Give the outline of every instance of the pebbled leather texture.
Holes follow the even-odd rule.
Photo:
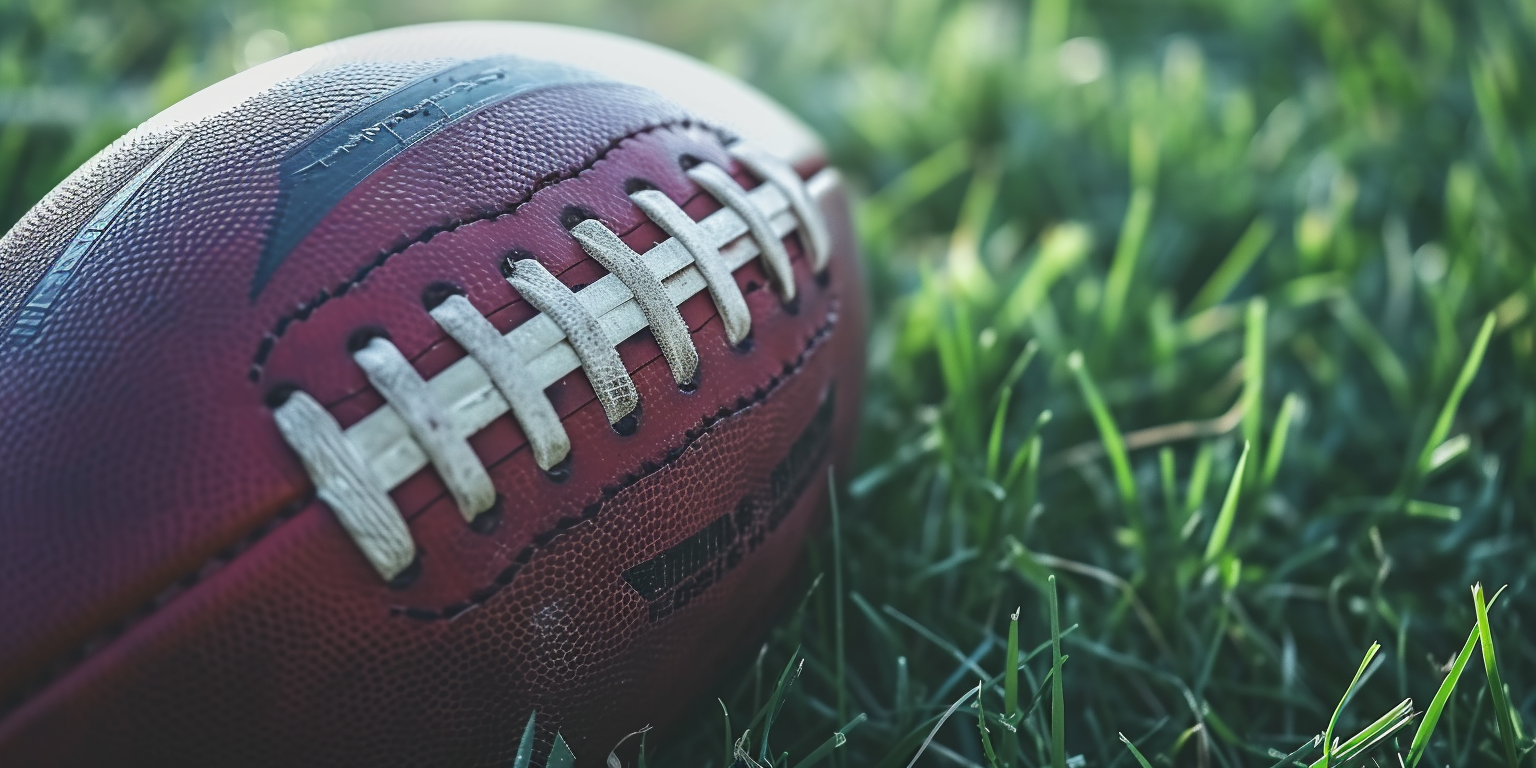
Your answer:
[[[286,258],[254,300],[251,285],[278,196],[281,158],[329,124],[453,62],[427,61],[330,63],[196,123],[130,134],[69,179],[0,242],[0,329],[4,328],[71,239],[125,181],[181,135],[187,139],[116,218],[79,267],[34,340],[0,342],[0,612],[13,619],[0,623],[0,765],[507,765],[530,710],[539,711],[539,762],[559,731],[583,765],[598,765],[625,733],[670,720],[767,621],[824,499],[825,465],[850,451],[863,373],[863,302],[846,201],[839,190],[823,202],[835,244],[825,279],[812,276],[798,235],[787,238],[802,296],[796,307],[780,305],[756,261],[736,273],[754,319],[750,350],[731,348],[706,292],[681,305],[701,358],[698,390],[680,392],[646,331],[618,345],[641,395],[642,415],[633,436],[613,432],[579,370],[547,390],[573,442],[569,481],[557,484],[537,469],[515,422],[506,415],[470,439],[504,501],[498,526],[482,533],[467,527],[430,467],[392,491],[422,554],[420,580],[401,590],[381,582],[322,503],[276,429],[265,397],[273,387],[301,386],[348,426],[383,404],[345,350],[358,328],[382,328],[426,378],[465,355],[424,311],[423,289],[451,281],[503,332],[535,314],[499,273],[507,252],[526,250],[573,288],[605,274],[567,234],[561,219],[571,207],[597,217],[639,252],[667,237],[627,200],[626,183],[643,178],[699,219],[720,207],[683,174],[683,155],[718,163],[749,188],[760,182],[729,161],[722,133],[648,90],[612,82],[559,83],[484,106],[403,151],[351,189]],[[660,584],[634,569],[666,555],[691,564],[684,580]]]

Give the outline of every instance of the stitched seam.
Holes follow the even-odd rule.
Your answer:
[[[324,404],[327,409],[334,409],[371,390],[371,385],[363,384],[357,388],[347,392]],[[450,337],[445,333],[441,333],[438,337],[422,347],[421,351],[408,358],[414,364],[444,343],[450,341]],[[488,320],[496,314],[525,301],[519,294],[506,303],[489,309],[482,313]],[[648,224],[655,224],[648,219],[643,219],[617,234],[622,238],[627,237]],[[589,261],[589,256],[568,266],[557,273],[551,273],[557,278]],[[680,203],[679,207],[685,207],[699,198],[709,194],[701,190]],[[798,236],[798,228],[794,232]]]
[[[823,322],[807,339],[802,350],[794,359],[784,362],[779,373],[772,375],[766,385],[757,387],[751,395],[739,397],[734,405],[723,406],[713,414],[705,417],[698,426],[685,432],[684,442],[668,451],[662,462],[645,462],[638,472],[628,474],[619,483],[601,488],[601,499],[585,506],[579,516],[561,518],[553,527],[537,535],[518,554],[490,583],[471,592],[467,599],[438,609],[407,606],[390,607],[390,615],[407,617],[420,621],[450,620],[488,601],[504,588],[510,585],[521,570],[540,551],[547,548],[577,525],[596,518],[606,502],[616,497],[619,493],[676,462],[689,448],[722,421],[762,403],[791,377],[802,369],[811,355],[834,329],[838,319],[838,301],[834,298]]]
[[[514,214],[530,201],[537,192],[574,178],[589,170],[624,142],[660,130],[699,127],[712,131],[724,143],[728,136],[720,129],[689,119],[661,123],[636,130],[612,140],[579,168],[548,174],[537,181],[521,198],[506,205],[500,210],[429,227],[418,234],[385,250],[358,270],[355,275],[331,289],[322,288],[316,296],[280,318],[261,338],[247,376],[252,383],[260,382],[267,361],[276,344],[293,324],[305,321],[319,308],[334,298],[339,298],[361,283],[374,271],[396,255],[404,252],[414,245],[428,242],[439,234],[450,233],[463,226],[483,221],[492,221]]]
[[[499,366],[494,342],[488,342],[489,359],[477,361],[476,353],[455,362],[431,379],[432,398],[455,404],[452,412],[416,425],[392,408],[380,408],[346,429],[343,441],[336,419],[315,409],[311,397],[278,406],[280,428],[320,488],[319,495],[332,507],[382,577],[392,579],[412,556],[413,544],[401,529],[388,521],[400,512],[380,496],[382,489],[397,487],[430,463],[437,463],[451,485],[456,475],[471,472],[429,454],[431,446],[412,439],[412,432],[433,431],[429,423],[462,418],[453,428],[467,436],[488,426],[507,409],[506,403],[486,396],[492,389],[483,365]],[[545,314],[515,328],[503,338],[538,359],[530,373],[544,389],[579,366],[585,368],[611,421],[624,433],[633,421],[624,422],[636,400],[628,374],[617,371],[621,364],[609,347],[613,339],[631,336],[648,326],[645,308],[629,298],[619,275],[609,273],[579,292],[594,299],[576,305],[566,300],[571,292],[535,260],[508,261],[510,283]],[[734,270],[751,261],[768,240],[778,249],[779,262],[788,259],[779,240],[796,228],[790,216],[775,219],[772,228],[744,226],[739,211],[721,210],[706,216],[714,248],[698,249],[708,265],[712,249]],[[732,208],[785,214],[785,201],[776,189],[761,184],[749,199],[740,197],[741,188],[714,165],[706,165],[720,176],[713,185]],[[647,251],[659,272],[673,274],[687,266],[692,257],[672,238]],[[674,276],[682,281],[667,289],[671,305],[703,289],[708,281],[693,269]],[[838,183],[835,171],[824,171],[809,183],[823,196]],[[514,377],[496,386],[518,389],[516,370],[500,370],[498,375]],[[480,512],[480,504],[460,505],[467,520]],[[686,368],[672,371],[676,380],[693,378]],[[564,432],[548,420],[547,436]],[[794,278],[787,273],[777,283],[787,287]],[[742,234],[753,234],[753,242],[735,242]],[[419,373],[401,370],[400,375],[414,380]],[[596,328],[595,314],[603,315],[603,329]],[[785,310],[794,314],[797,302],[789,302]],[[569,345],[557,343],[562,329]],[[413,409],[430,407],[423,403],[408,406]],[[380,392],[388,404],[391,393]]]
[[[281,526],[294,518],[315,500],[315,490],[311,487],[295,500],[281,506],[276,513],[265,519],[250,532],[217,552],[200,566],[160,590],[125,617],[112,622],[45,665],[46,669],[30,683],[22,686],[18,692],[0,705],[0,720],[21,707],[120,637],[151,617],[177,597],[212,577]]]
[[[413,511],[401,513],[408,522],[416,520],[431,507],[449,497],[449,493],[445,488],[428,501],[413,508]],[[526,439],[503,456],[489,461],[486,465],[488,470],[500,466],[526,450],[531,449]],[[630,371],[630,375],[634,376],[656,364],[665,364],[663,355],[658,352]],[[561,422],[599,401],[594,395],[577,405],[566,415],[561,417]],[[719,313],[709,315],[697,328],[690,328],[690,333],[698,333],[715,320],[720,318]],[[835,313],[837,298],[833,298],[834,306],[828,313]],[[580,368],[572,373],[582,372]],[[806,343],[813,343],[814,339]]]
[[[49,664],[47,669],[31,683],[23,686],[7,702],[0,702],[0,722],[110,644],[153,616],[177,597],[208,580],[281,526],[295,518],[315,501],[315,490],[312,485],[299,498],[280,507],[278,511],[236,542],[222,549],[200,566],[156,593],[126,618],[118,620],[84,640]],[[628,476],[615,485],[602,489],[602,500],[584,507],[582,517],[561,519],[554,528],[535,537],[534,544],[525,547],[513,564],[518,568],[530,560],[537,550],[546,548],[573,526],[596,515],[604,501],[673,462],[718,422],[763,401],[791,375],[801,369],[814,349],[836,326],[839,301],[834,294],[825,322],[812,334],[795,360],[786,362],[781,374],[770,377],[767,387],[758,387],[751,397],[740,397],[734,406],[724,406],[711,416],[706,416],[699,427],[685,432],[685,443],[669,451],[662,463],[643,467],[640,473]],[[390,608],[391,615],[407,615],[420,620],[445,620],[487,600],[504,586],[497,580],[472,594],[465,609],[445,615],[454,605],[435,611],[397,606]],[[489,466],[498,466],[526,448],[526,444]],[[423,511],[444,497],[444,492],[422,507]],[[485,588],[493,591],[474,600]],[[579,407],[589,406],[596,398]],[[514,573],[506,577],[509,584]]]

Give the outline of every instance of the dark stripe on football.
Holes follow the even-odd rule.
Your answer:
[[[12,322],[7,335],[13,342],[24,343],[36,337],[59,297],[87,259],[96,244],[108,231],[117,217],[187,140],[190,134],[182,134],[161,151],[123,185],[75,235],[29,295],[21,310]]]
[[[648,560],[625,571],[622,577],[650,604],[649,620],[656,621],[687,605],[690,601],[733,569],[762,543],[766,535],[780,525],[814,479],[815,470],[823,464],[830,448],[836,391],[835,384],[829,387],[811,421],[772,470],[766,496],[747,495],[739,500],[733,512],[721,516],[690,537]]]
[[[280,167],[281,192],[276,215],[271,226],[252,281],[250,299],[256,299],[295,246],[359,183],[402,151],[479,108],[552,85],[602,81],[602,76],[558,64],[506,56],[463,62],[395,90],[356,112],[330,125],[284,157]]]

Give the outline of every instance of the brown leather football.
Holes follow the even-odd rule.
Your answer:
[[[598,766],[628,732],[669,722],[769,622],[826,496],[827,465],[847,455],[856,423],[864,361],[861,280],[843,185],[806,127],[748,87],[683,56],[611,35],[541,24],[474,23],[421,26],[365,35],[293,54],[237,75],[174,106],[104,150],[55,189],[0,241],[0,766],[508,766],[532,716],[535,764]]]

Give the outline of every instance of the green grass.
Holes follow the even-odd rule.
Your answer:
[[[1536,3],[1519,0],[1092,0],[779,0],[535,3],[446,0],[431,6],[433,18],[497,14],[597,24],[679,47],[755,82],[818,127],[856,190],[873,312],[862,452],[839,476],[837,527],[810,550],[803,601],[682,726],[647,745],[648,765],[1060,766],[1391,765],[1529,765],[1536,696],[1531,574],[1536,573],[1536,186]],[[151,112],[242,64],[257,30],[278,28],[294,47],[377,26],[425,19],[415,5],[278,0],[225,4],[122,1],[0,6],[0,90],[27,86],[79,97],[81,109],[0,124],[0,225],[4,227],[78,162]],[[1495,608],[1466,592],[1475,583],[1511,585]]]

